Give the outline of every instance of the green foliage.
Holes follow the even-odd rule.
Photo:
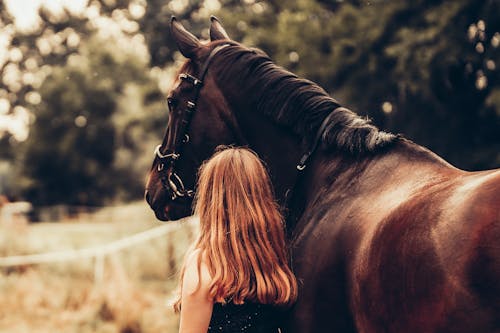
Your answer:
[[[9,56],[1,64],[0,99],[8,100],[11,113],[17,105],[30,110],[35,118],[27,143],[20,144],[7,134],[0,133],[0,160],[9,161],[0,178],[9,180],[9,189],[14,193],[22,192],[36,204],[101,204],[107,200],[139,198],[142,194],[144,177],[151,161],[151,148],[160,140],[167,118],[159,86],[166,90],[165,76],[171,75],[183,60],[170,35],[168,24],[171,15],[176,15],[190,31],[207,40],[209,16],[214,13],[220,18],[232,38],[247,45],[260,47],[279,64],[303,77],[316,81],[344,105],[371,118],[379,127],[405,136],[433,150],[457,166],[466,169],[498,168],[500,163],[500,3],[496,0],[477,1],[473,0],[440,1],[334,0],[219,0],[220,9],[215,1],[109,0],[90,0],[87,8],[99,11],[97,16],[64,11],[59,16],[41,8],[39,27],[32,31],[16,31],[11,17],[0,0],[0,25],[7,38]],[[123,29],[117,36],[114,26],[99,25],[103,19],[111,20]],[[11,177],[12,169],[21,172],[18,178]]]
[[[95,36],[79,49],[79,53],[69,57],[66,65],[53,67],[52,72],[44,82],[40,89],[43,101],[36,109],[36,120],[32,127],[30,136],[25,145],[25,153],[22,160],[26,197],[37,204],[54,204],[59,203],[96,205],[116,195],[120,186],[126,187],[130,197],[136,197],[142,193],[142,175],[138,176],[133,167],[135,161],[133,155],[138,153],[135,141],[143,138],[124,139],[145,115],[140,110],[144,108],[143,95],[148,91],[138,87],[146,86],[150,91],[154,91],[154,86],[150,84],[145,62],[132,53],[127,54],[125,48],[116,53],[118,46],[110,40],[103,40]],[[117,153],[127,151],[127,161],[116,161]],[[131,105],[137,109],[132,110],[120,101],[132,99],[136,102]],[[133,192],[141,187],[140,193]],[[140,115],[130,117],[131,113]]]
[[[0,0],[0,26],[2,30],[2,36],[6,43],[6,52],[10,53],[8,57],[0,60],[0,70],[4,75],[9,72],[16,78],[9,80],[0,80],[0,98],[7,98],[11,106],[11,111],[17,106],[22,106],[30,109],[34,103],[30,101],[29,94],[38,90],[46,75],[47,67],[63,65],[70,54],[78,53],[80,41],[88,38],[99,29],[95,22],[95,17],[69,11],[66,7],[62,7],[60,11],[53,12],[46,7],[44,2],[40,2],[39,15],[39,24],[34,24],[31,30],[19,30],[14,23],[14,19],[6,9],[4,1]],[[98,11],[98,17],[111,19],[114,14],[123,19],[130,19],[130,15],[126,9],[132,1],[129,0],[94,0],[89,2],[88,7]],[[16,77],[18,73],[23,74],[29,74],[29,76]]]
[[[245,43],[263,48],[276,62],[300,75],[317,82],[345,105],[360,114],[369,116],[383,129],[402,134],[418,143],[428,147],[459,167],[469,169],[497,168],[500,163],[500,122],[499,83],[500,49],[498,45],[500,26],[500,3],[493,1],[460,0],[454,1],[330,1],[294,0],[288,1],[256,2],[247,6],[242,4],[235,8],[224,6],[219,13],[229,32]]]
[[[30,110],[36,120],[31,126],[29,140],[20,144],[7,132],[0,133],[2,149],[0,160],[6,160],[7,168],[0,169],[0,178],[14,180],[0,183],[0,193],[19,194],[39,205],[60,203],[101,205],[108,200],[128,200],[142,197],[144,177],[151,162],[150,148],[159,141],[166,119],[157,82],[149,68],[149,55],[142,35],[136,32],[144,3],[127,0],[93,0],[88,3],[88,10],[83,13],[75,13],[65,10],[57,14],[45,8],[40,9],[40,24],[31,31],[19,31],[13,26],[12,18],[4,8],[1,0],[0,5],[3,31],[9,45],[7,50],[20,56],[6,58],[0,69],[4,75],[9,71],[21,74],[23,79],[15,82],[0,81],[0,98],[8,98],[12,111],[17,105]],[[25,82],[24,77],[34,78]]]
[[[177,50],[175,42],[170,38],[169,23],[171,16],[174,15],[180,19],[188,19],[184,22],[187,28],[198,32],[205,28],[205,37],[208,37],[207,24],[207,15],[200,15],[200,9],[203,8],[203,2],[198,0],[189,0],[181,2],[177,1],[152,0],[148,0],[145,14],[139,21],[142,32],[146,38],[150,55],[150,62],[151,66],[158,66],[162,67],[176,60],[174,56]]]

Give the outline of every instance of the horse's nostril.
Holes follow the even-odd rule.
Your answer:
[[[150,194],[148,190],[146,190],[145,193],[145,199],[149,204],[150,202]]]

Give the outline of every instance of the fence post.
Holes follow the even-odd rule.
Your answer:
[[[97,284],[101,284],[104,278],[104,262],[105,256],[104,254],[100,254],[95,256],[94,263],[94,283]]]
[[[175,272],[176,266],[175,250],[173,245],[173,241],[171,241],[175,238],[173,234],[174,233],[171,233],[167,235],[166,240],[167,241],[166,248],[166,253],[168,265],[167,270],[168,268],[168,273],[166,274],[171,274]]]

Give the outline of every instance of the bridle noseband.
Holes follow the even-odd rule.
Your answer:
[[[181,111],[183,117],[181,122],[181,126],[176,133],[182,134],[184,138],[181,141],[177,136],[173,141],[173,147],[167,147],[163,149],[162,145],[158,145],[155,149],[154,153],[158,161],[157,170],[160,175],[160,179],[163,187],[169,194],[172,201],[178,198],[192,198],[194,195],[194,190],[186,189],[184,183],[174,170],[175,163],[180,157],[183,146],[189,142],[189,137],[188,132],[192,117],[195,111],[199,96],[209,65],[216,53],[231,44],[223,44],[217,46],[211,51],[202,68],[200,79],[194,76],[186,73],[179,74],[179,80],[191,83],[194,89],[193,99],[187,101],[185,107]]]

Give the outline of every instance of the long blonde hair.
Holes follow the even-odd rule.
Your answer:
[[[226,148],[214,154],[200,169],[195,201],[195,214],[200,218],[200,234],[193,247],[201,251],[198,257],[198,269],[202,259],[207,266],[212,278],[210,294],[214,301],[223,303],[230,299],[233,303],[238,304],[248,301],[266,304],[285,305],[293,303],[297,296],[297,282],[288,264],[287,248],[285,243],[284,222],[273,194],[270,179],[262,163],[255,153],[245,148]],[[180,298],[174,306],[176,310],[180,310]],[[181,273],[181,289],[184,270],[184,266]]]

